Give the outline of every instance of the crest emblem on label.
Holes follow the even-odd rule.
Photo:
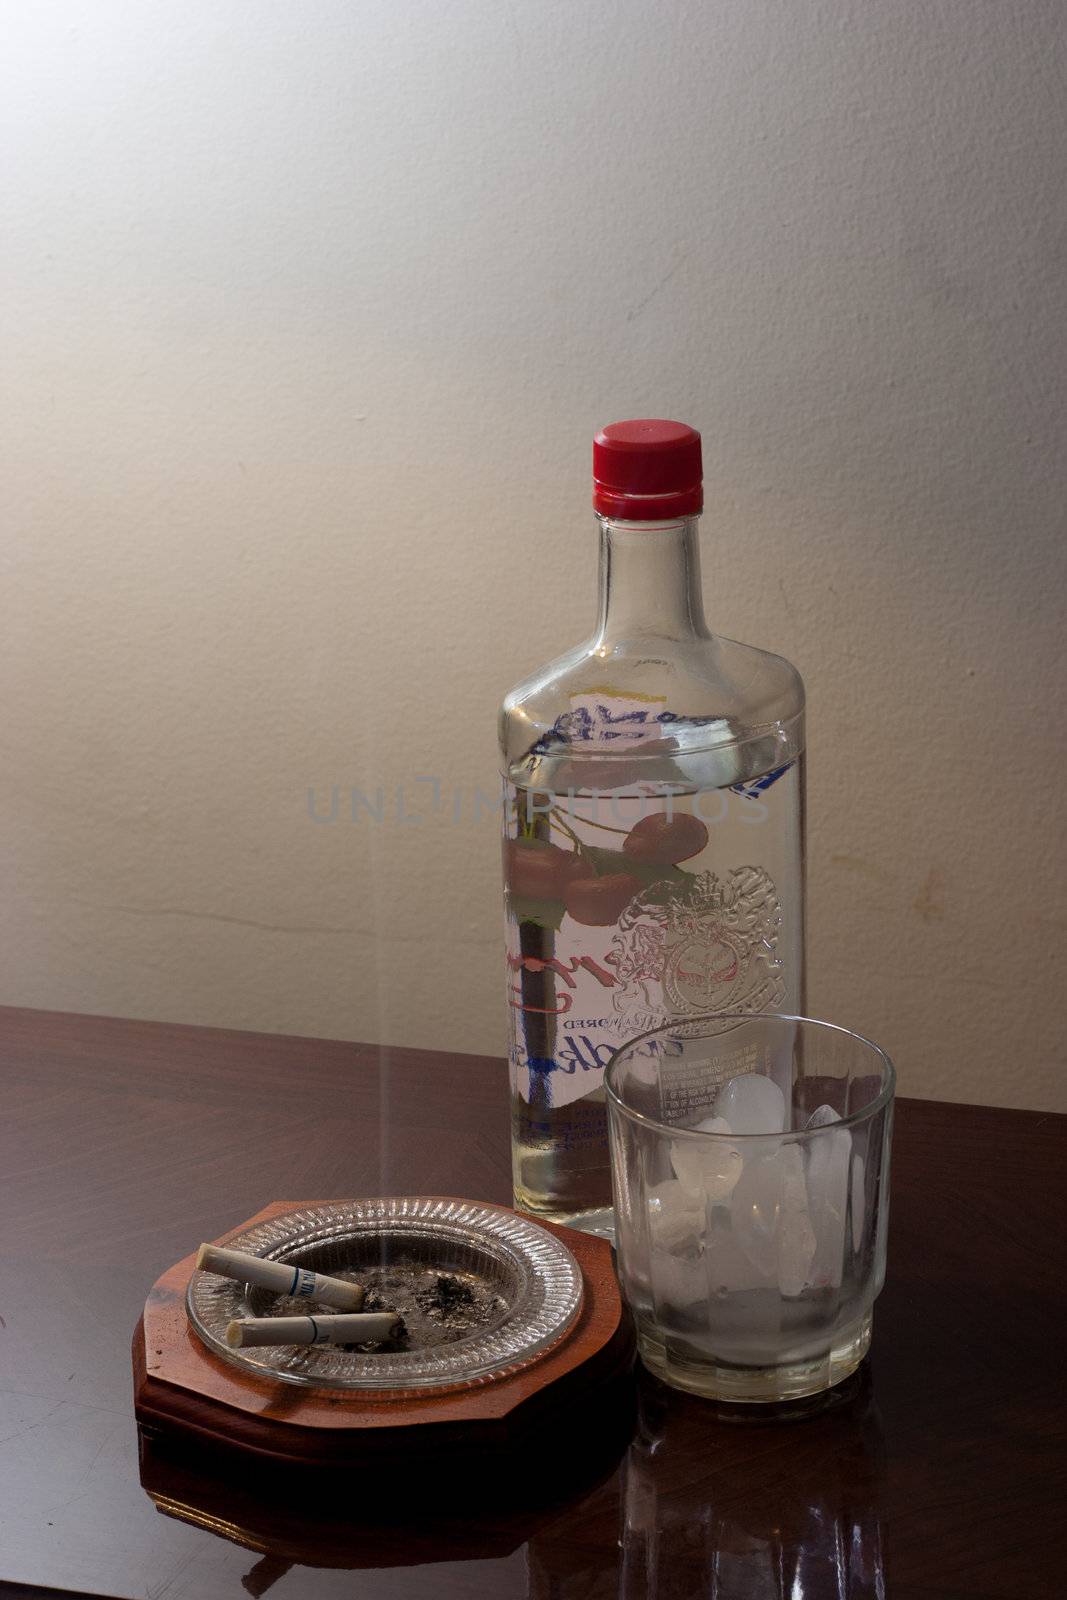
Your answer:
[[[709,871],[680,882],[665,880],[640,893],[623,911],[608,959],[617,977],[612,996],[616,1015],[634,1032],[656,1026],[667,1016],[682,1018],[718,1011],[762,1012],[779,1003],[784,991],[782,964],[776,954],[781,915],[775,884],[763,868],[742,866],[721,875]]]

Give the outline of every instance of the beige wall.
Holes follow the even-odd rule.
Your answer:
[[[675,414],[703,428],[707,461],[706,594],[713,626],[793,657],[810,688],[810,1006],[887,1044],[908,1093],[1067,1109],[1056,1053],[1061,1029],[1061,664],[1067,36],[1059,0],[592,2],[581,0],[350,0],[59,4],[13,8],[7,25],[4,442],[10,513],[3,538],[3,1002],[497,1052],[503,1031],[495,826],[472,819],[474,789],[495,792],[495,704],[507,685],[591,623],[595,539],[587,507],[588,439],[597,423],[632,414]],[[331,785],[387,790],[387,820],[312,822],[306,793],[327,805]],[[397,822],[396,786],[420,821]]]

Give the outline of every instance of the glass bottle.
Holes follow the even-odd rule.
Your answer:
[[[804,693],[798,672],[778,655],[714,635],[704,621],[698,543],[702,490],[700,434],[681,423],[642,419],[609,425],[594,440],[594,502],[600,538],[598,619],[592,636],[518,685],[505,699],[499,718],[503,770],[507,988],[515,1204],[532,1214],[610,1235],[613,1224],[603,1074],[613,1049],[649,1029],[718,1011],[803,1011]]]

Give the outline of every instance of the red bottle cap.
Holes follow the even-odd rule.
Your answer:
[[[599,514],[617,519],[642,521],[665,520],[699,513],[703,507],[701,437],[695,429],[677,422],[654,419],[637,419],[610,424],[596,434],[593,446],[593,506]]]

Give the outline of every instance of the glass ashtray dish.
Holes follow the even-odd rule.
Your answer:
[[[347,1201],[299,1209],[251,1226],[226,1240],[227,1247],[363,1284],[367,1309],[397,1309],[406,1320],[400,1338],[378,1348],[286,1345],[233,1349],[226,1341],[227,1326],[236,1319],[329,1310],[201,1270],[194,1272],[186,1294],[187,1315],[196,1334],[216,1355],[247,1372],[297,1385],[369,1391],[457,1389],[503,1377],[538,1360],[566,1336],[580,1313],[583,1297],[582,1271],[566,1245],[536,1223],[489,1204],[434,1198],[385,1198]]]

